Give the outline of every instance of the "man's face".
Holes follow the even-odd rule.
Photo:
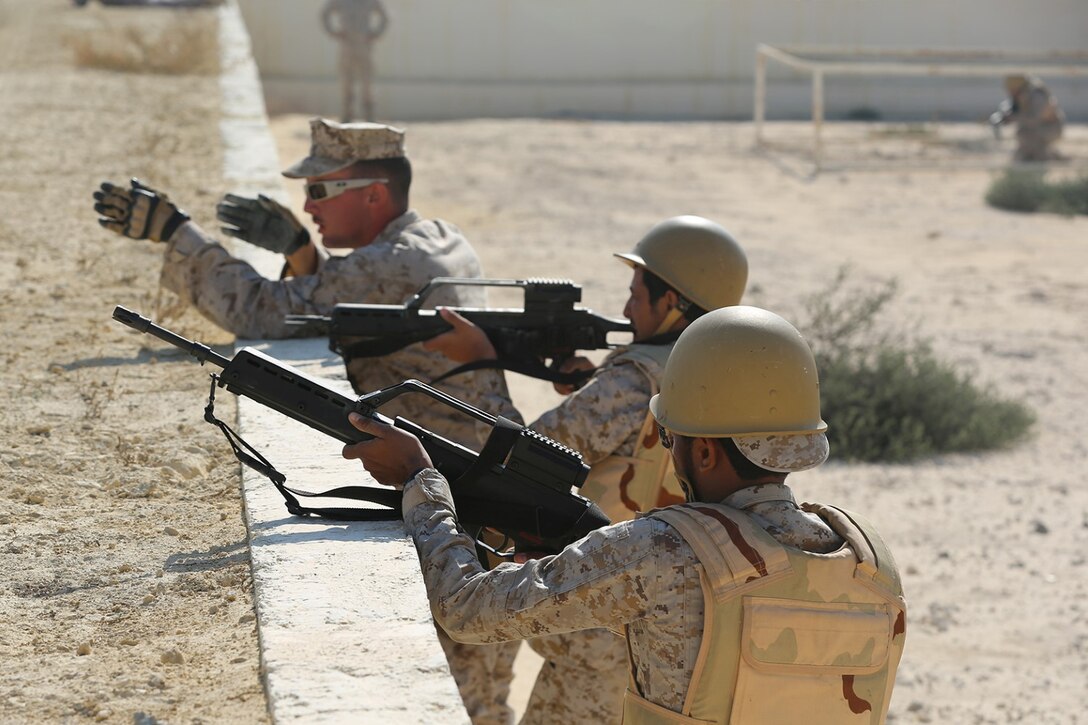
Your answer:
[[[376,192],[375,185],[365,187],[349,189],[334,197],[318,201],[308,198],[303,208],[312,218],[325,246],[329,248],[353,248],[368,243],[375,225],[372,218],[375,213],[374,197]],[[354,178],[358,175],[350,168],[317,177],[308,177],[306,181],[307,185],[315,182],[348,179]]]
[[[623,312],[624,316],[630,321],[634,329],[634,341],[640,341],[653,336],[668,313],[669,309],[668,294],[662,296],[655,302],[651,303],[649,291],[644,282],[642,268],[636,267],[629,287],[630,295]]]

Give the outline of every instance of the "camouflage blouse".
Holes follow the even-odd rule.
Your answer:
[[[503,564],[489,572],[480,567],[471,539],[458,530],[448,484],[438,472],[428,468],[409,481],[404,490],[403,505],[405,527],[415,540],[434,617],[454,639],[474,643],[495,642],[600,627],[620,630],[627,625],[633,667],[639,690],[646,698],[679,713],[694,670],[703,632],[704,604],[699,563],[693,551],[674,528],[655,518],[641,518],[597,530],[557,555],[530,561],[523,565]],[[803,548],[828,546],[819,524],[798,508],[787,485],[774,484],[740,490],[721,502],[742,509],[767,507],[779,530],[770,532],[781,542]],[[792,506],[793,513],[786,513],[782,505]]]
[[[592,465],[611,455],[630,456],[634,452],[640,430],[647,414],[652,387],[648,374],[660,379],[661,369],[646,370],[629,360],[619,358],[625,350],[620,349],[611,353],[583,387],[565,398],[561,404],[543,414],[527,427],[581,452],[587,464]],[[483,408],[520,422],[522,418],[514,408],[504,384],[500,389],[491,391],[484,400]]]
[[[372,243],[345,256],[323,258],[314,274],[282,279],[267,279],[244,261],[233,256],[193,222],[183,225],[167,244],[161,283],[222,328],[244,338],[286,338],[300,333],[283,322],[288,314],[329,315],[336,303],[402,304],[434,277],[479,277],[483,273],[476,253],[456,227],[440,220],[427,220],[411,210],[391,222]],[[418,343],[383,357],[354,360],[348,367],[348,376],[356,392],[369,392],[412,378],[428,382],[453,367],[441,354],[424,351]],[[465,445],[475,445],[475,422],[416,393],[397,400],[380,410],[390,416],[400,415]],[[473,405],[481,404],[481,396],[493,393],[502,386],[501,374],[489,369],[456,376],[438,387]],[[486,296],[483,287],[443,287],[428,298],[428,305],[486,307]]]

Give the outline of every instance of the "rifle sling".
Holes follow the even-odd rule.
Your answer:
[[[400,491],[360,486],[346,486],[319,493],[296,490],[285,486],[286,476],[280,472],[259,452],[244,440],[224,422],[214,416],[214,400],[218,377],[213,373],[208,403],[205,408],[204,419],[221,430],[239,461],[268,478],[284,498],[286,507],[291,514],[301,516],[314,515],[337,520],[399,520],[401,516]],[[303,507],[297,497],[328,497],[371,502],[390,507],[386,509],[367,509],[340,507],[323,507],[317,508]]]
[[[311,492],[290,488],[285,485],[286,476],[275,468],[267,459],[214,414],[214,398],[219,376],[212,374],[209,399],[204,411],[205,421],[218,427],[223,433],[238,460],[269,479],[285,500],[286,507],[291,514],[303,517],[313,515],[334,520],[359,521],[401,520],[401,491],[367,486],[344,486],[321,492]],[[503,462],[523,427],[501,416],[496,419],[492,433],[474,462],[454,483],[475,480],[489,473],[492,467]],[[306,507],[301,505],[297,497],[310,498],[336,498],[375,503],[388,507],[387,509],[368,509],[345,507]]]

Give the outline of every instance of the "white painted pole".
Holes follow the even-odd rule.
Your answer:
[[[763,52],[762,45],[759,45],[756,52],[754,112],[755,138],[757,147],[763,145],[763,125],[765,118],[766,90],[766,57]]]
[[[814,164],[818,170],[822,160],[823,149],[822,138],[822,128],[824,117],[824,75],[823,70],[813,70],[812,85],[812,115],[814,127]]]

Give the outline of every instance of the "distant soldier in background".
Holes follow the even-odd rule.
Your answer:
[[[388,25],[388,15],[380,0],[328,0],[322,12],[322,21],[325,31],[340,42],[340,69],[342,88],[342,120],[347,123],[353,116],[355,85],[361,83],[364,120],[373,120],[374,116],[371,90],[372,74],[371,48],[374,41],[384,33]]]
[[[1061,136],[1065,118],[1063,112],[1045,84],[1038,77],[1019,74],[1007,76],[1003,82],[1009,96],[990,117],[989,121],[996,136],[1001,125],[1013,122],[1017,124],[1017,149],[1014,156],[1014,161],[1046,161],[1060,157],[1051,147]]]

